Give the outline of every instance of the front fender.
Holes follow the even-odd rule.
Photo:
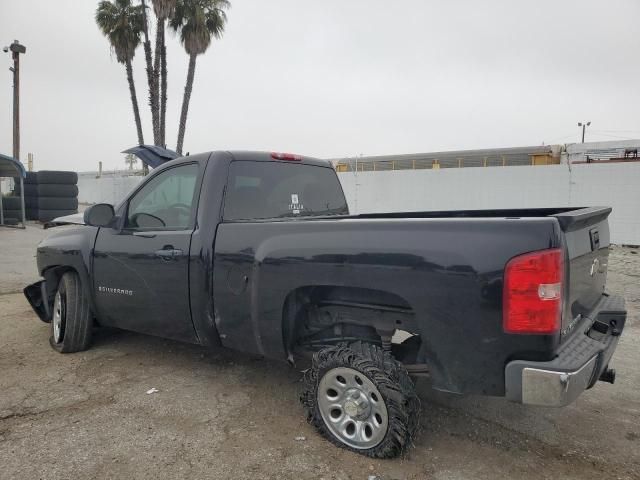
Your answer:
[[[31,285],[25,288],[25,295],[36,312],[40,317],[42,312],[50,318],[50,306],[61,277],[67,271],[73,270],[79,275],[84,292],[89,300],[91,310],[95,313],[95,298],[93,292],[91,276],[92,266],[91,258],[99,228],[87,226],[77,228],[71,228],[59,231],[49,236],[40,243],[37,249],[37,265],[39,273],[44,277],[44,282]],[[39,312],[39,301],[44,302]],[[40,288],[40,292],[36,292],[36,288]]]

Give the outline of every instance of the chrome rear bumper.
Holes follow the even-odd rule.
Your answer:
[[[602,300],[591,314],[595,320],[586,319],[588,323],[580,327],[571,338],[564,342],[556,358],[547,362],[516,360],[509,362],[505,369],[505,383],[507,399],[515,402],[534,405],[560,407],[570,404],[585,390],[591,387],[601,376],[604,372],[609,372],[608,365],[615,349],[626,320],[626,312],[622,297],[604,296]]]
[[[546,406],[564,406],[574,401],[588,387],[593,374],[597,358],[593,358],[577,371],[569,372],[559,372],[527,367],[522,370],[522,403],[526,404]]]

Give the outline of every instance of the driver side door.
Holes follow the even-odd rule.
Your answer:
[[[118,229],[101,228],[94,247],[93,269],[94,289],[98,314],[102,323],[129,330],[190,342],[198,342],[191,319],[188,280],[189,260],[191,237],[195,227],[195,216],[199,186],[199,163],[181,164],[161,172],[148,180],[128,201]]]

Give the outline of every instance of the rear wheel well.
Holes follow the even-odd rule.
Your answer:
[[[387,291],[354,287],[334,286],[311,286],[298,288],[287,296],[284,307],[283,330],[283,340],[290,361],[294,354],[308,356],[314,352],[326,347],[343,343],[361,341],[378,345],[391,352],[393,339],[393,354],[403,362],[414,363],[419,345],[420,332],[415,321],[414,312],[409,303],[400,296]],[[412,359],[406,357],[408,352],[402,352],[399,344],[405,344],[407,340],[411,340],[406,346],[410,345],[415,352]]]

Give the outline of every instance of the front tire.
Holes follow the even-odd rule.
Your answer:
[[[61,353],[69,353],[83,351],[90,347],[93,319],[90,311],[88,299],[83,291],[79,276],[74,272],[65,272],[60,280],[54,299],[52,319],[50,326],[50,344],[57,351]]]
[[[404,453],[411,444],[419,425],[420,403],[413,384],[402,364],[393,358],[391,354],[374,345],[359,342],[326,348],[314,354],[312,366],[304,375],[304,390],[301,397],[309,422],[315,426],[321,434],[340,447],[374,458],[390,458]]]

